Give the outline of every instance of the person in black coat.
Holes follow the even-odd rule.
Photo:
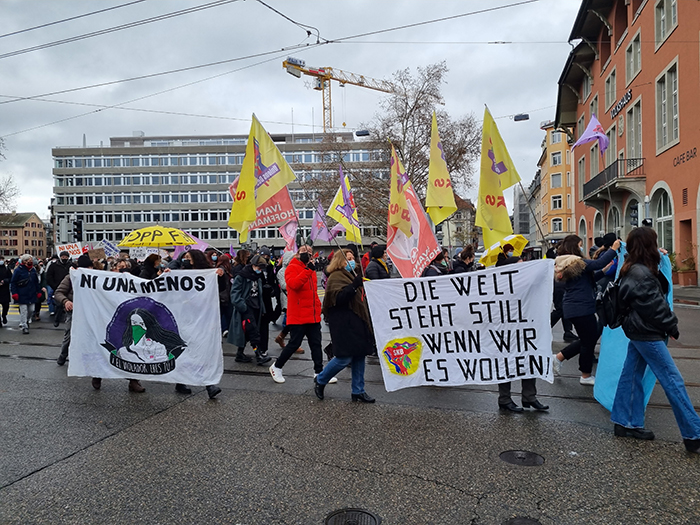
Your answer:
[[[72,264],[69,252],[63,250],[59,255],[59,259],[52,262],[49,266],[46,272],[46,284],[51,290],[55,291],[63,280],[69,273]],[[54,326],[57,327],[64,316],[63,308],[56,303],[54,313]]]
[[[620,271],[619,298],[623,316],[622,328],[629,340],[626,358],[618,384],[610,419],[614,422],[614,434],[619,437],[630,437],[647,440],[655,439],[653,432],[644,428],[645,402],[642,383],[647,364],[664,390],[672,409],[688,452],[700,453],[700,419],[688,395],[683,379],[668,350],[666,343],[669,336],[675,339],[679,339],[678,319],[669,306],[667,295],[670,284],[658,270],[660,259],[656,232],[650,227],[640,227],[632,230],[627,238],[627,255]]]
[[[23,254],[20,259],[21,264],[16,267],[13,273],[10,283],[11,296],[20,309],[20,320],[19,324],[23,334],[28,334],[36,300],[41,296],[41,291],[39,279],[34,264],[33,257],[28,254]]]
[[[390,278],[390,274],[389,269],[386,263],[386,249],[384,246],[376,245],[371,249],[371,258],[365,270],[365,277],[371,280]]]
[[[364,383],[365,357],[373,352],[374,346],[368,309],[363,292],[363,279],[359,269],[355,274],[356,264],[355,256],[350,249],[336,252],[327,269],[329,276],[326,287],[322,310],[330,330],[334,357],[314,379],[316,396],[323,401],[325,386],[344,368],[351,366],[352,372],[352,400],[367,403],[375,403],[374,399],[365,392]]]
[[[424,277],[433,277],[447,274],[448,270],[447,262],[445,259],[444,252],[440,252],[430,263],[428,267],[424,270],[421,276]]]
[[[476,265],[473,245],[466,245],[460,252],[453,264],[453,268],[451,273],[455,274],[476,271]]]
[[[12,276],[12,272],[2,255],[0,255],[0,304],[2,307],[2,316],[0,319],[0,327],[7,323],[7,314],[9,309],[10,299],[10,283]]]

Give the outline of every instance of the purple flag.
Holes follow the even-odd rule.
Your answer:
[[[196,244],[192,245],[181,246],[177,246],[174,248],[173,257],[176,258],[182,253],[191,249],[196,249],[202,251],[206,250],[207,247],[209,247],[209,244],[203,241],[192,235],[188,232],[185,232],[196,241]]]
[[[592,115],[589,123],[585,131],[572,147],[572,150],[578,146],[597,140],[599,141],[599,147],[601,156],[603,155],[609,144],[609,139],[605,133],[605,132],[595,115]]]
[[[314,242],[317,238],[328,243],[332,239],[331,234],[326,225],[326,220],[325,213],[319,200],[318,206],[313,218],[310,235],[310,239]]]
[[[343,200],[343,205],[341,210],[339,210],[348,220],[352,225],[354,221],[353,216],[354,207],[353,204],[354,202],[352,196],[348,190],[345,181],[345,177],[341,166],[339,166],[340,184]]]
[[[342,224],[338,223],[331,229],[330,233],[330,237],[329,241],[331,240],[338,235],[346,231],[346,229]]]
[[[230,244],[229,255],[230,255],[232,259],[236,257],[237,252],[234,248],[232,244]]]

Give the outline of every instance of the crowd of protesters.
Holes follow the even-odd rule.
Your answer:
[[[63,366],[68,358],[73,305],[70,268],[79,267],[130,273],[145,279],[155,279],[169,271],[215,268],[218,280],[221,337],[236,348],[235,362],[267,366],[274,383],[285,383],[284,366],[295,353],[303,353],[302,342],[306,338],[314,370],[314,392],[323,401],[327,384],[337,383],[337,373],[351,367],[351,400],[369,404],[375,401],[364,389],[365,357],[377,354],[364,288],[366,280],[388,279],[396,275],[385,247],[374,243],[362,256],[353,244],[333,252],[326,259],[307,244],[276,257],[265,245],[254,253],[241,248],[234,256],[214,250],[188,250],[174,258],[151,254],[141,263],[125,255],[93,261],[85,254],[73,262],[66,251],[44,262],[26,254],[17,259],[0,259],[0,326],[6,325],[10,299],[19,307],[19,328],[28,335],[31,322],[39,320],[44,301],[56,327],[64,320],[66,329],[57,364]],[[649,227],[636,228],[628,237],[630,257],[622,268],[622,296],[629,310],[622,328],[631,341],[613,412],[616,436],[653,440],[653,433],[643,428],[644,406],[638,393],[641,382],[640,371],[649,363],[667,393],[689,452],[700,452],[700,420],[683,390],[683,382],[663,342],[678,335],[677,320],[664,298],[669,286],[658,269],[659,257],[655,234]],[[616,276],[620,241],[613,233],[597,239],[588,259],[584,257],[581,238],[571,234],[545,255],[555,263],[555,280],[551,326],[562,320],[565,340],[569,345],[554,356],[554,374],[559,375],[563,361],[579,356],[580,384],[594,385],[595,348],[603,328],[596,315],[596,295]],[[482,270],[471,244],[451,256],[447,250],[441,251],[423,272],[424,278]],[[536,398],[536,379],[522,380],[522,407],[543,411],[550,409]],[[499,384],[498,408],[505,411],[524,412],[511,398],[509,382]],[[524,262],[507,243],[498,255],[496,266]],[[270,322],[283,327],[274,339],[282,349],[274,361],[268,354]],[[322,322],[329,326],[331,343],[322,348]],[[139,381],[129,380],[129,391],[140,393],[146,391]],[[217,385],[209,385],[206,390],[212,399],[222,391]],[[174,390],[189,395],[193,390],[179,383]],[[92,378],[93,388],[101,388],[101,378]],[[324,291],[319,297],[319,273]],[[249,344],[254,355],[245,354]]]

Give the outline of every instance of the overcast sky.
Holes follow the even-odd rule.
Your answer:
[[[481,121],[485,103],[497,119],[498,126],[525,185],[533,179],[543,136],[539,123],[554,118],[558,78],[571,47],[567,41],[580,0],[538,0],[527,3],[487,0],[267,0],[266,4],[297,22],[317,28],[322,39],[331,40],[462,14],[475,13],[449,20],[314,47],[317,38],[256,0],[239,0],[200,11],[68,43],[6,57],[2,55],[202,5],[212,0],[146,0],[102,13],[11,35],[6,34],[124,4],[134,0],[0,0],[0,137],[4,137],[6,160],[0,162],[0,175],[12,174],[22,191],[16,210],[47,216],[53,187],[51,147],[81,145],[85,133],[88,145],[108,144],[111,136],[128,136],[138,129],[147,135],[246,134],[254,111],[269,132],[290,132],[306,132],[322,130],[322,94],[307,87],[310,78],[296,79],[282,70],[281,61],[288,55],[304,59],[308,65],[332,67],[379,79],[390,79],[394,71],[446,61],[449,71],[444,89],[445,109],[455,118],[472,112]],[[353,131],[371,120],[385,94],[353,86],[340,89],[333,85],[334,126],[344,123]],[[28,97],[274,51],[278,53],[189,71],[28,100],[12,101],[14,97]],[[515,123],[509,115],[529,113],[530,121]],[[119,105],[111,110],[76,104]],[[311,44],[303,49],[280,51],[301,44]]]

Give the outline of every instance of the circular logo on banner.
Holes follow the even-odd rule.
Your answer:
[[[389,370],[393,373],[399,375],[410,375],[417,371],[419,367],[422,350],[422,344],[420,340],[414,337],[404,337],[406,338],[394,339],[385,345],[382,353],[388,365]]]
[[[164,374],[174,370],[176,360],[186,348],[187,344],[180,336],[175,318],[165,305],[147,297],[140,297],[126,301],[118,306],[107,328],[105,341],[102,345],[110,354],[110,364],[123,371],[142,374]]]

